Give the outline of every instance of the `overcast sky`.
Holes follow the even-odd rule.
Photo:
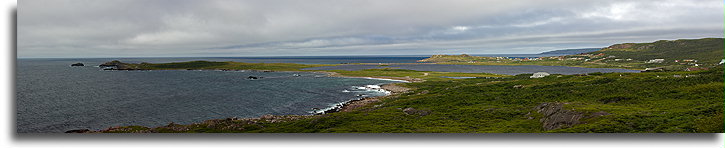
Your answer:
[[[649,42],[664,39],[723,37],[723,0],[717,0],[554,0],[513,1],[509,0],[243,0],[22,0],[18,2],[18,57],[163,57],[174,56],[199,57],[330,55],[406,55],[461,54],[536,53],[557,49],[599,47],[625,42]]]

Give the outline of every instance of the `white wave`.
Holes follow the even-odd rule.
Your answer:
[[[370,89],[381,89],[381,87],[377,85],[366,85],[365,88]]]

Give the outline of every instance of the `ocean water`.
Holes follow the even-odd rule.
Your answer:
[[[56,60],[72,60],[92,62],[104,62],[112,60],[119,60],[125,62],[135,63],[142,62],[159,63],[193,61],[199,60],[212,61],[228,61],[254,63],[287,63],[310,64],[330,64],[353,63],[416,63],[416,61],[427,58],[427,56],[281,56],[279,57],[179,57],[147,58],[98,58],[76,59],[54,59]],[[48,60],[54,60],[52,59],[45,59]]]
[[[97,130],[115,126],[137,125],[154,127],[174,123],[187,124],[210,119],[217,119],[233,117],[258,117],[265,114],[282,115],[292,114],[297,115],[311,114],[314,108],[325,108],[338,103],[359,98],[357,95],[377,96],[386,95],[381,92],[366,90],[357,88],[361,86],[394,83],[393,81],[353,78],[326,77],[324,74],[314,73],[275,72],[205,71],[168,70],[150,71],[103,71],[93,66],[112,59],[18,59],[17,64],[17,73],[16,82],[17,132],[22,133],[64,132],[75,129],[86,129]],[[196,60],[196,58],[165,59],[133,59],[141,61],[167,62]],[[69,65],[76,62],[84,62],[86,67],[70,67]],[[257,80],[246,80],[248,76],[265,77]],[[302,75],[296,78],[294,74]]]

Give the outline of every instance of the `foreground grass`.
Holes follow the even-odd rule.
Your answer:
[[[621,133],[660,132],[686,133],[691,132],[723,132],[723,77],[721,69],[717,71],[698,73],[652,73],[630,74],[606,74],[590,76],[556,76],[539,79],[529,79],[522,76],[517,78],[500,80],[482,79],[474,79],[443,81],[432,81],[408,84],[411,87],[416,87],[417,91],[386,100],[374,106],[348,113],[338,113],[323,117],[286,123],[265,125],[266,128],[244,132],[463,132],[504,133],[559,132],[576,132],[580,133],[595,132],[602,133],[617,132]],[[603,111],[612,115],[581,119],[583,123],[567,128],[548,130],[543,129],[540,120],[543,116],[534,110],[536,106],[546,102],[563,102],[570,103],[564,108],[581,112],[585,115]],[[400,109],[411,108],[431,111],[430,115],[423,116],[406,114]],[[693,77],[674,77],[674,75],[693,75]],[[516,85],[523,85],[523,88],[512,88]]]
[[[426,82],[402,84],[415,90],[411,92],[385,98],[380,102],[374,103],[351,112],[341,112],[303,118],[281,122],[266,120],[251,122],[243,120],[221,120],[188,125],[172,125],[147,129],[138,127],[129,128],[123,132],[370,132],[379,133],[383,132],[468,133],[538,133],[542,132],[613,133],[661,133],[712,133],[723,132],[723,105],[724,101],[723,68],[720,66],[709,71],[689,72],[617,73],[604,74],[594,73],[587,76],[555,75],[539,79],[531,79],[526,75],[513,76],[506,79],[434,79],[432,75]],[[582,114],[580,123],[560,128],[548,130],[542,127],[543,114],[534,109],[543,103],[564,102],[564,109]],[[365,76],[375,75],[396,77],[419,76],[424,72],[401,70],[378,69],[358,71],[335,71],[346,75]],[[414,109],[427,114],[405,113],[404,109]],[[607,115],[593,116],[603,112]],[[459,75],[453,72],[444,74]]]

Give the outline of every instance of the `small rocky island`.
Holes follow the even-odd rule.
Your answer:
[[[70,66],[86,66],[82,63],[73,63],[75,64],[71,64]]]

